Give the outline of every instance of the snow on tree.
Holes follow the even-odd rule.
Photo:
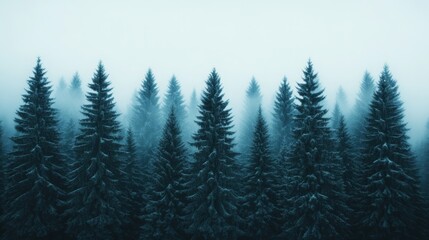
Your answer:
[[[206,88],[202,96],[201,103],[199,107],[199,114],[197,118],[198,130],[193,136],[193,145],[196,149],[190,172],[190,179],[187,183],[188,198],[189,202],[187,209],[188,232],[194,239],[233,239],[237,237],[238,231],[237,227],[239,219],[237,215],[238,194],[237,185],[237,165],[236,161],[237,153],[233,151],[234,146],[233,139],[231,110],[227,108],[228,106],[228,101],[223,99],[224,95],[221,88],[220,78],[214,69],[206,82]]]
[[[270,148],[268,128],[267,124],[262,115],[261,108],[259,108],[252,140],[252,144],[250,150],[251,154],[248,160],[246,175],[243,182],[244,187],[243,208],[245,209],[244,218],[246,222],[246,237],[253,239],[269,239],[275,236],[279,233],[279,219],[281,215],[279,207],[280,195],[280,177],[276,168],[276,163],[271,154]]]
[[[325,117],[328,111],[324,109],[322,103],[324,99],[323,92],[319,87],[319,83],[310,60],[304,71],[303,83],[299,83],[297,89],[298,94],[294,124],[293,137],[294,143],[288,158],[287,179],[288,196],[287,201],[289,205],[285,213],[287,221],[284,227],[285,231],[284,236],[293,239],[335,239],[343,236],[348,226],[347,220],[343,213],[348,209],[343,198],[343,185],[340,175],[340,170],[333,152],[333,141],[329,125],[329,119]]]
[[[168,89],[164,99],[164,103],[162,108],[163,118],[163,123],[165,123],[169,116],[172,107],[174,107],[175,114],[180,128],[186,130],[181,134],[186,133],[186,139],[189,140],[191,136],[188,133],[188,127],[186,123],[187,114],[185,106],[184,98],[182,94],[180,85],[178,81],[174,75],[169,82]]]
[[[143,222],[141,218],[142,211],[141,210],[146,203],[146,199],[144,197],[144,186],[143,182],[145,178],[143,175],[143,171],[137,159],[136,143],[135,142],[134,135],[130,127],[127,131],[125,147],[123,154],[123,161],[121,165],[122,172],[121,183],[123,190],[123,202],[127,218],[123,226],[123,239],[138,239],[140,235],[140,227]]]
[[[66,194],[66,176],[67,165],[59,149],[59,133],[57,129],[58,122],[57,117],[57,112],[52,106],[54,101],[51,97],[52,87],[46,77],[39,58],[33,72],[33,76],[28,81],[28,87],[22,97],[23,103],[16,112],[15,124],[16,135],[12,137],[13,147],[6,169],[7,184],[4,196],[5,211],[3,217],[4,239],[60,239],[64,237],[64,222],[62,205]]]
[[[159,103],[158,89],[153,72],[149,68],[141,87],[138,92],[136,102],[134,106],[134,113],[131,124],[136,136],[136,142],[139,150],[138,153],[140,156],[142,166],[147,166],[150,162],[151,158],[154,156],[161,133],[161,115]]]
[[[240,158],[243,160],[248,159],[248,157],[252,143],[252,138],[255,124],[255,120],[257,116],[258,112],[258,108],[262,103],[262,96],[260,91],[260,87],[258,83],[254,77],[253,77],[250,82],[248,87],[246,91],[246,97],[244,105],[244,111],[242,117],[242,122],[240,134],[239,149],[241,156]]]
[[[346,204],[351,210],[345,213],[351,225],[353,232],[357,221],[357,212],[359,211],[360,203],[358,200],[360,192],[359,177],[361,173],[360,171],[361,167],[358,163],[352,147],[351,139],[346,125],[344,116],[339,112],[339,119],[338,126],[336,130],[336,149],[340,164],[342,168],[342,180],[344,184],[344,194],[346,198]]]
[[[412,153],[408,142],[407,129],[404,119],[404,112],[397,85],[386,65],[380,76],[377,89],[370,104],[370,112],[368,116],[365,131],[363,154],[363,184],[361,201],[363,206],[360,224],[362,232],[367,239],[423,239],[424,225],[423,216],[424,212],[420,190],[417,170],[415,166],[415,159]]]
[[[354,106],[350,115],[350,132],[353,139],[356,145],[361,145],[364,135],[364,131],[366,123],[366,118],[369,113],[370,103],[372,99],[376,87],[373,79],[369,73],[365,72],[360,86],[360,90]]]
[[[117,119],[119,115],[115,109],[115,104],[110,85],[104,67],[100,61],[89,86],[90,90],[86,96],[87,102],[82,108],[83,117],[80,121],[80,133],[77,138],[75,147],[76,161],[73,166],[70,178],[70,185],[71,189],[67,212],[68,218],[68,232],[76,239],[121,239],[120,227],[124,218],[124,205],[121,201],[122,193],[120,183],[121,172],[120,167],[121,129]]]
[[[274,107],[272,129],[271,128],[272,135],[272,139],[273,152],[276,157],[283,152],[287,152],[292,142],[292,138],[293,120],[294,109],[293,105],[294,99],[293,94],[286,77],[284,77],[275,98]]]
[[[184,173],[187,161],[186,148],[181,138],[181,132],[173,105],[164,128],[162,137],[159,144],[157,156],[154,161],[153,176],[151,180],[148,203],[144,217],[145,223],[142,228],[143,232],[142,239],[179,239],[184,238],[185,229],[184,220],[185,195],[184,192]]]

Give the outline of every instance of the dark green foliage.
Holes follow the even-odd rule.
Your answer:
[[[379,79],[378,88],[371,102],[364,141],[363,162],[363,178],[362,200],[363,206],[360,224],[362,232],[367,239],[423,239],[423,213],[422,199],[419,189],[419,182],[415,165],[415,160],[408,142],[407,129],[404,120],[403,109],[396,82],[392,77],[386,65]]]
[[[258,112],[258,108],[262,102],[262,98],[259,85],[255,78],[252,78],[247,89],[246,94],[246,98],[244,104],[244,112],[242,116],[242,122],[240,134],[240,139],[239,143],[241,158],[245,160],[249,157],[250,153],[250,149],[252,142],[253,133],[255,126],[255,120],[257,116]]]
[[[201,104],[199,107],[199,114],[197,118],[198,130],[193,137],[194,141],[192,144],[196,149],[194,156],[194,161],[191,166],[190,179],[187,185],[189,194],[188,199],[190,202],[187,208],[188,232],[196,239],[233,239],[237,237],[238,231],[237,227],[238,223],[237,208],[238,199],[237,182],[237,169],[236,158],[237,154],[233,150],[234,145],[233,143],[232,120],[230,109],[227,109],[228,101],[223,100],[223,95],[219,76],[214,69],[206,82],[206,88],[202,96]]]
[[[280,177],[276,168],[276,162],[273,158],[270,151],[269,140],[268,127],[265,120],[262,115],[260,107],[259,109],[253,135],[253,142],[250,150],[251,154],[248,163],[246,176],[244,180],[244,198],[243,207],[245,210],[244,218],[246,222],[246,238],[251,239],[269,239],[275,236],[279,233],[279,224],[280,210],[278,204],[280,200],[280,192],[279,183]]]
[[[290,208],[286,212],[287,221],[285,227],[285,235],[292,239],[335,239],[344,236],[347,222],[343,214],[346,207],[342,195],[343,183],[339,176],[341,172],[332,149],[333,142],[328,124],[330,120],[325,117],[327,110],[323,108],[322,103],[324,99],[323,92],[319,87],[317,76],[314,72],[312,63],[309,61],[304,73],[303,82],[298,84],[298,103],[295,108],[297,112],[294,119],[295,127],[293,131],[293,137],[294,141],[288,161],[287,175],[288,179],[288,200]]]
[[[294,109],[293,105],[294,99],[292,91],[287,81],[286,77],[284,77],[275,98],[272,128],[272,139],[273,152],[276,157],[282,152],[285,153],[288,151],[292,141],[293,117]]]
[[[118,114],[115,110],[115,104],[110,85],[103,66],[100,62],[89,86],[91,90],[87,94],[87,103],[82,108],[83,117],[80,121],[80,133],[77,138],[75,149],[76,159],[71,174],[70,184],[71,190],[67,213],[69,217],[68,224],[68,232],[76,239],[121,239],[120,227],[123,222],[124,214],[123,204],[121,200],[120,171],[120,160],[119,156],[121,145],[120,126],[117,120]]]
[[[184,183],[184,173],[186,165],[186,149],[184,144],[181,139],[181,132],[175,112],[172,108],[166,123],[161,140],[159,144],[157,156],[154,162],[153,174],[151,187],[149,193],[149,199],[144,218],[145,220],[145,225],[143,225],[143,234],[142,239],[179,239],[184,237],[185,224],[183,224],[184,220],[184,208],[185,204]]]
[[[141,88],[138,92],[135,106],[134,107],[134,115],[132,119],[132,126],[135,133],[138,148],[139,160],[142,160],[141,164],[146,168],[156,151],[157,144],[161,134],[161,128],[162,124],[160,123],[161,119],[157,84],[156,84],[154,76],[150,68],[149,69],[142,84]]]
[[[344,213],[352,226],[352,231],[355,231],[356,222],[358,221],[357,214],[361,206],[359,200],[358,202],[360,192],[359,177],[362,173],[360,171],[361,167],[358,163],[351,144],[351,139],[347,129],[344,117],[340,112],[338,126],[336,130],[336,138],[337,142],[336,149],[341,167],[342,167],[342,180],[344,184],[344,192],[346,204],[350,209]],[[350,236],[353,238],[354,236]]]
[[[142,209],[146,201],[144,198],[144,187],[143,180],[145,179],[140,165],[137,160],[136,145],[133,133],[131,129],[127,129],[127,134],[123,162],[121,167],[122,169],[121,186],[123,189],[123,202],[126,215],[126,220],[123,227],[123,239],[138,239],[140,234],[140,227],[143,222],[141,219]]]
[[[28,81],[28,88],[22,98],[24,103],[19,107],[15,121],[16,136],[12,137],[13,147],[6,169],[7,182],[5,195],[3,222],[5,232],[4,239],[61,239],[64,235],[64,220],[62,216],[62,205],[65,195],[65,172],[67,168],[64,159],[59,150],[59,134],[57,128],[57,111],[52,108],[51,87],[46,77],[39,58],[32,75]]]

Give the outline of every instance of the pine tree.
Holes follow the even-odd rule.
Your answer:
[[[196,122],[198,113],[198,100],[196,91],[195,88],[192,92],[189,104],[188,105],[188,114],[187,119],[188,129],[188,135],[191,136],[189,140],[185,139],[186,142],[190,142],[192,139],[192,135],[197,128],[198,126]]]
[[[75,157],[74,147],[77,134],[77,128],[76,123],[74,119],[69,119],[64,130],[63,136],[60,145],[63,152],[68,159],[69,164],[70,163],[74,161]]]
[[[197,118],[198,130],[193,137],[194,141],[192,144],[196,149],[194,156],[194,161],[191,167],[190,180],[187,184],[190,204],[187,207],[187,218],[189,222],[188,232],[196,239],[204,238],[207,239],[232,239],[236,238],[238,233],[237,226],[239,220],[237,214],[238,193],[237,188],[237,171],[236,158],[237,154],[233,150],[234,145],[233,140],[231,109],[227,109],[228,101],[224,100],[219,76],[214,69],[206,82],[206,88],[202,96],[202,102],[198,109],[200,113]]]
[[[331,123],[331,128],[335,130],[337,130],[339,127],[341,119],[342,113],[342,111],[341,111],[338,103],[336,103],[332,114]]]
[[[378,88],[371,102],[369,115],[367,121],[366,132],[364,142],[363,162],[364,166],[362,180],[363,178],[362,200],[363,206],[360,224],[365,237],[371,239],[423,239],[424,222],[422,217],[424,213],[421,195],[419,189],[419,181],[415,164],[415,160],[408,142],[407,129],[405,124],[402,104],[396,83],[386,65],[379,79]]]
[[[141,239],[180,239],[184,237],[184,229],[185,225],[183,224],[184,216],[185,197],[184,192],[184,175],[186,160],[186,149],[184,144],[181,139],[181,131],[175,113],[173,106],[164,128],[162,137],[158,148],[158,152],[153,171],[154,175],[152,181],[146,215],[144,216],[146,223],[143,227],[144,234]]]
[[[134,108],[134,115],[132,121],[133,131],[135,132],[138,149],[140,149],[139,155],[142,160],[141,165],[146,167],[155,153],[158,141],[159,141],[160,135],[161,123],[160,125],[161,116],[159,104],[158,90],[153,73],[150,68],[137,95],[137,102]]]
[[[356,157],[353,150],[352,145],[351,139],[347,129],[344,116],[339,112],[339,117],[338,126],[336,130],[336,136],[337,142],[336,149],[338,156],[340,165],[342,166],[342,180],[344,184],[344,193],[346,200],[346,204],[349,208],[349,211],[346,211],[345,214],[351,225],[351,229],[355,234],[356,230],[355,227],[358,219],[356,214],[359,210],[361,206],[358,200],[360,192],[359,177],[361,173],[360,171],[361,167],[356,161]],[[353,235],[351,237],[352,239],[357,236]]]
[[[278,234],[279,224],[280,210],[278,205],[280,198],[279,192],[280,178],[276,169],[276,162],[272,157],[270,150],[269,141],[268,127],[265,120],[262,115],[261,108],[259,108],[257,119],[253,135],[253,142],[251,148],[251,153],[247,168],[247,173],[244,182],[244,200],[243,207],[245,208],[246,230],[246,237],[252,239],[270,239]]]
[[[340,111],[343,115],[347,115],[348,113],[349,108],[348,105],[347,96],[342,86],[341,85],[338,89],[336,96],[336,104],[337,104]]]
[[[364,135],[364,131],[366,123],[366,118],[369,113],[370,103],[376,87],[373,79],[369,73],[365,71],[365,73],[360,86],[360,92],[358,93],[358,97],[352,111],[350,119],[350,132],[353,139],[355,145],[361,145]]]
[[[250,148],[252,144],[252,138],[255,124],[255,120],[257,116],[258,112],[258,108],[262,102],[262,98],[259,85],[255,78],[252,78],[250,82],[246,92],[246,96],[242,121],[242,125],[240,133],[240,141],[239,145],[242,159],[248,159],[248,155]]]
[[[115,104],[110,85],[104,67],[100,62],[89,86],[91,90],[87,95],[87,103],[82,108],[83,119],[80,120],[80,133],[76,140],[75,152],[77,160],[74,164],[71,175],[71,188],[70,199],[68,203],[70,208],[66,211],[69,217],[68,224],[68,230],[75,239],[121,239],[120,227],[123,222],[124,214],[120,182],[120,161],[119,157],[121,145],[120,126],[117,120],[119,114],[115,110]]]
[[[329,127],[329,119],[325,117],[327,110],[323,108],[322,102],[324,99],[323,90],[320,90],[317,75],[313,70],[313,66],[310,60],[304,72],[303,83],[298,84],[298,102],[294,119],[295,127],[293,131],[293,137],[294,141],[288,161],[288,200],[290,207],[286,212],[287,221],[285,235],[292,239],[328,239],[345,238],[344,234],[347,223],[343,213],[346,208],[342,194],[342,182],[338,175],[340,173],[338,164],[336,164],[332,148],[332,139]]]
[[[59,150],[59,134],[57,128],[57,111],[52,107],[53,101],[51,97],[51,86],[45,75],[45,71],[42,67],[40,57],[33,71],[33,75],[28,81],[28,88],[22,98],[24,103],[19,107],[15,121],[16,136],[12,137],[13,147],[7,166],[6,177],[8,181],[5,194],[5,211],[2,224],[5,230],[5,239],[61,239],[64,235],[62,211],[62,204],[66,191],[65,184],[66,164],[62,155]]]
[[[136,145],[132,131],[129,127],[127,131],[126,144],[125,143],[124,160],[122,166],[122,171],[123,177],[121,177],[122,182],[121,184],[124,189],[124,195],[123,193],[124,200],[123,202],[125,206],[127,216],[127,220],[124,225],[123,229],[124,235],[123,234],[124,239],[138,239],[140,234],[140,227],[143,222],[141,219],[142,209],[146,201],[143,196],[144,187],[143,180],[145,179],[140,165],[137,160]]]
[[[68,99],[69,112],[68,110],[69,117],[75,121],[76,121],[81,118],[80,110],[80,106],[82,106],[84,98],[84,95],[82,90],[80,77],[78,73],[76,72],[73,76],[70,86],[68,95],[69,101]]]
[[[177,119],[180,129],[184,129],[188,127],[185,123],[186,117],[187,117],[187,113],[185,107],[184,99],[182,94],[180,85],[175,76],[173,76],[169,82],[168,89],[166,95],[164,99],[164,104],[162,110],[164,122],[168,119],[171,109],[173,106],[176,115],[176,119]],[[187,138],[191,138],[189,137],[186,135]],[[188,133],[188,131],[185,132]]]
[[[289,147],[288,147],[292,142],[293,117],[294,111],[293,105],[294,99],[292,91],[285,76],[282,81],[276,96],[274,104],[273,122],[272,126],[273,152],[275,156],[280,154],[282,151],[287,152]],[[282,149],[285,147],[287,149]]]

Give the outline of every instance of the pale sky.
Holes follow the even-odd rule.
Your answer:
[[[102,60],[110,77],[119,109],[124,112],[129,104],[133,93],[138,88],[148,68],[152,68],[163,97],[169,79],[174,73],[181,84],[187,101],[193,88],[202,90],[208,75],[214,66],[222,78],[226,97],[230,99],[235,116],[240,114],[244,99],[244,93],[252,76],[260,83],[266,108],[271,106],[275,92],[283,76],[287,76],[293,87],[300,81],[307,60],[311,58],[327,96],[329,104],[333,105],[337,89],[341,84],[347,93],[349,104],[353,103],[364,71],[368,70],[377,81],[384,64],[388,64],[399,85],[402,99],[405,103],[407,121],[414,141],[422,137],[424,126],[429,117],[429,76],[427,72],[429,51],[429,1],[403,0],[368,0],[282,1],[220,0],[216,1],[156,0],[127,1],[63,0],[0,0],[0,118],[11,123],[37,58],[41,57],[49,78],[55,85],[62,76],[69,81],[75,71],[79,72],[86,89],[99,60]],[[272,109],[265,109],[268,114]]]

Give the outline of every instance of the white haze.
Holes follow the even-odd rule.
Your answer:
[[[390,66],[394,78],[398,80],[401,95],[405,104],[406,116],[414,144],[422,137],[424,126],[429,116],[428,98],[429,82],[427,70],[429,51],[429,1],[372,0],[356,1],[252,1],[248,0],[234,1],[168,1],[160,0],[146,1],[25,0],[10,1],[0,0],[0,118],[7,124],[11,124],[37,57],[41,57],[49,79],[56,85],[62,76],[69,82],[75,71],[78,71],[85,87],[90,80],[98,62],[102,60],[110,77],[119,109],[124,113],[129,105],[133,92],[138,88],[148,68],[152,68],[163,98],[169,78],[174,74],[181,83],[185,99],[189,99],[193,88],[201,91],[211,69],[215,67],[221,76],[226,95],[236,116],[235,123],[240,124],[238,115],[242,113],[245,91],[252,76],[260,83],[266,112],[270,112],[275,92],[285,74],[294,88],[301,79],[302,71],[308,59],[312,58],[332,110],[338,86],[343,86],[349,101],[352,105],[365,69],[377,80],[385,62]]]

